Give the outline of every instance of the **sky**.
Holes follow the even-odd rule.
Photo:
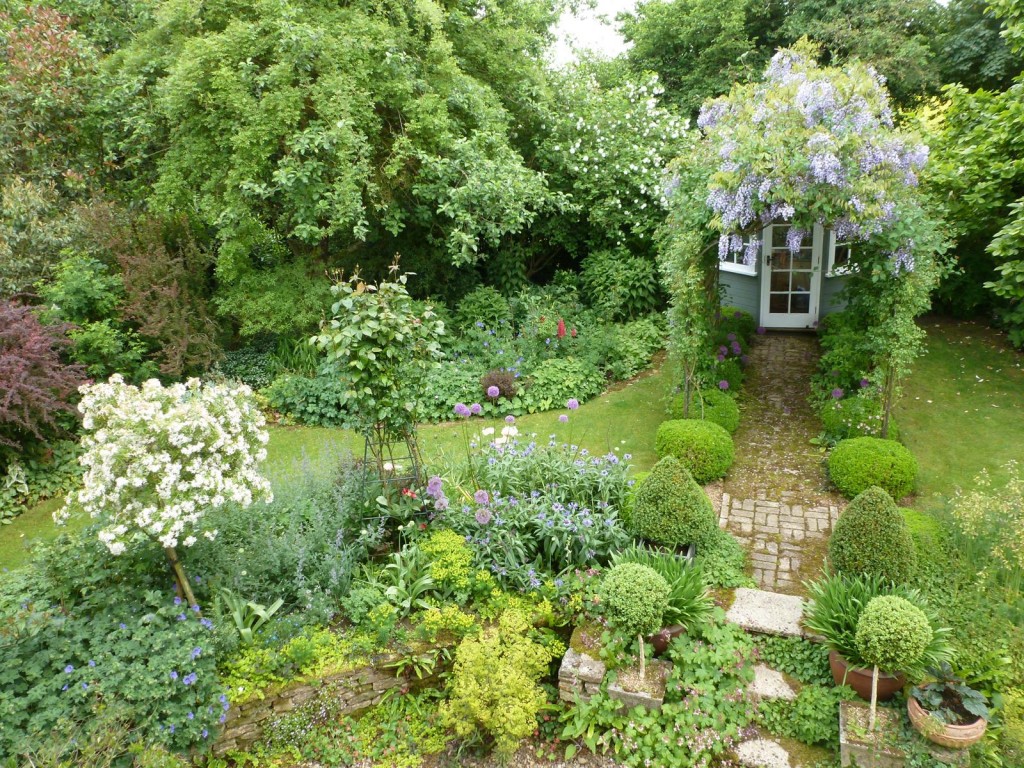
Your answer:
[[[596,0],[594,9],[582,8],[577,14],[565,13],[560,20],[555,29],[557,41],[552,51],[552,62],[556,67],[565,64],[576,59],[572,48],[583,48],[612,57],[625,50],[625,43],[616,28],[615,17],[619,12],[632,10],[635,5],[635,0]]]

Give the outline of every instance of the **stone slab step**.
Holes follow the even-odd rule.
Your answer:
[[[738,762],[747,768],[793,768],[790,759],[789,753],[778,743],[769,739],[757,738],[739,744],[735,750]]]
[[[804,633],[800,625],[803,612],[804,601],[799,597],[750,588],[737,588],[735,592],[735,599],[726,616],[727,620],[737,624],[746,631],[788,637],[803,637]]]
[[[755,696],[762,700],[779,699],[791,701],[796,698],[797,693],[780,672],[762,664],[757,664],[754,669],[754,679],[749,691]]]

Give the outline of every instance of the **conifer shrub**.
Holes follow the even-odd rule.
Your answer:
[[[856,497],[841,514],[829,541],[828,552],[831,566],[842,574],[876,576],[895,583],[907,583],[917,568],[916,546],[904,518],[892,498],[881,488],[872,486]]]
[[[717,520],[710,500],[683,464],[672,455],[659,460],[648,477],[637,486],[629,522],[630,529],[633,534],[657,543],[673,547],[694,544],[699,547],[711,540],[717,530]]]
[[[661,424],[656,434],[655,445],[659,457],[672,456],[680,460],[697,482],[702,485],[723,477],[731,466],[735,457],[735,450],[731,436],[723,427],[713,422],[693,418],[666,421]]]
[[[896,441],[872,437],[858,437],[840,441],[829,456],[828,469],[832,481],[844,496],[852,498],[871,486],[879,486],[896,499],[904,497],[913,489],[918,470],[918,464],[912,453],[904,446]]]

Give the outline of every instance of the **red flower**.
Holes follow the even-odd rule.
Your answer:
[[[404,487],[401,491],[401,495],[414,499],[418,497],[416,495],[412,490]]]
[[[566,335],[566,326],[564,320],[560,317],[558,321],[557,332],[557,337],[561,339]]]
[[[570,332],[571,337],[576,338],[577,336],[577,328],[573,327]]]

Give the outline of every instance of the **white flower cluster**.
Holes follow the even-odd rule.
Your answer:
[[[232,502],[246,508],[258,498],[272,500],[269,481],[260,474],[259,465],[265,458],[268,439],[265,423],[248,387],[204,384],[197,379],[165,387],[155,378],[138,387],[126,384],[120,375],[111,376],[109,382],[83,386],[80,409],[86,434],[81,441],[85,450],[79,462],[85,467],[83,485],[54,516],[58,524],[66,520],[74,503],[106,524],[98,536],[115,556],[124,552],[126,539],[138,531],[158,540],[163,547],[192,546],[200,535],[212,539],[217,531],[204,529],[201,521],[206,512]]]

